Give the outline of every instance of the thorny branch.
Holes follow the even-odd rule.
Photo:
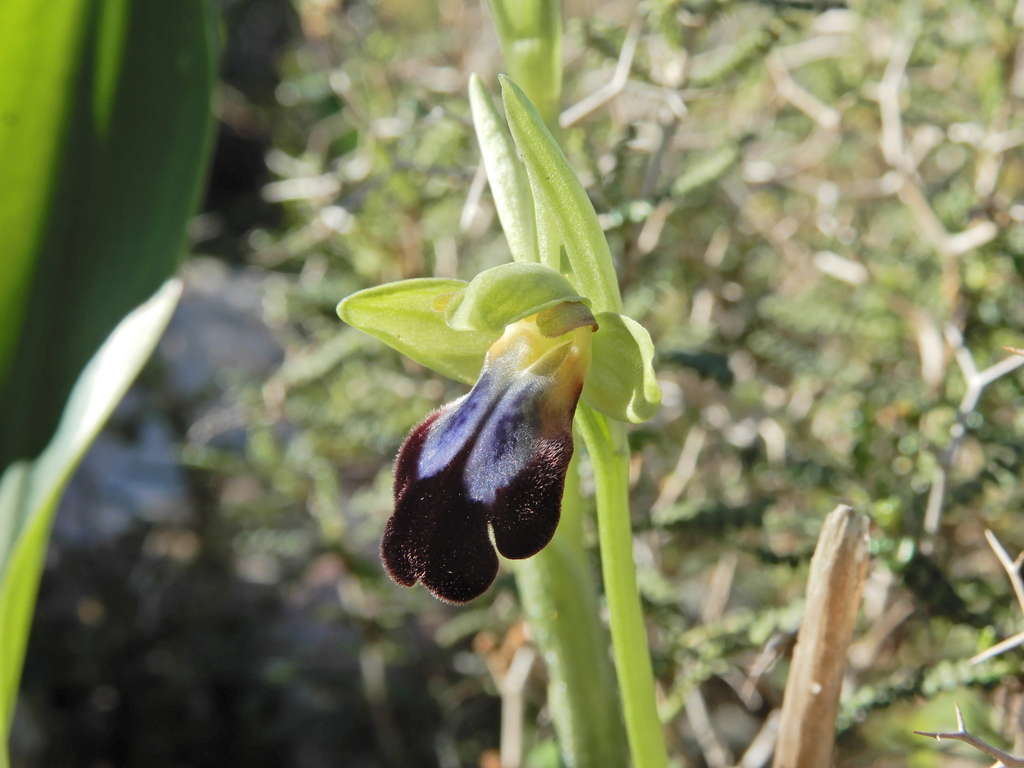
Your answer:
[[[933,738],[940,742],[944,739],[960,741],[969,745],[998,761],[997,765],[1001,764],[1005,768],[1024,768],[1024,756],[1013,755],[990,745],[967,731],[960,708],[955,704],[957,720],[957,731],[951,732],[929,732],[915,731],[916,734]]]

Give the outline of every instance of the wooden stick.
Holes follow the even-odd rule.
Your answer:
[[[835,722],[851,639],[869,562],[868,518],[840,504],[826,519],[811,562],[805,609],[784,695],[778,743],[772,768],[825,768],[832,764],[835,734]]]

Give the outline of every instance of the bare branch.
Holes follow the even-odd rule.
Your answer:
[[[892,604],[874,623],[861,639],[851,647],[849,656],[851,667],[856,670],[866,670],[874,663],[885,640],[907,619],[914,614],[914,602],[910,599],[905,597]]]
[[[881,148],[886,161],[895,168],[904,169],[906,157],[904,150],[902,121],[899,100],[899,89],[913,46],[913,42],[900,38],[895,45],[878,91],[878,97],[882,126]]]
[[[713,571],[708,587],[701,605],[701,621],[706,624],[716,621],[721,618],[728,601],[738,561],[736,554],[732,552],[727,552],[722,555]]]
[[[1021,632],[976,655],[969,660],[969,664],[974,665],[980,663],[1003,653],[1024,644],[1024,632]]]
[[[793,106],[808,116],[824,129],[831,131],[838,129],[840,122],[840,115],[835,109],[825,104],[812,94],[797,84],[792,78],[782,55],[777,52],[773,52],[768,55],[765,63],[775,83],[779,95],[786,100]]]
[[[501,713],[500,753],[502,768],[517,768],[521,765],[523,751],[524,691],[536,658],[536,652],[531,645],[522,645],[516,652],[505,676],[500,682],[501,700],[502,704]]]
[[[976,407],[984,388],[1001,377],[1024,365],[1024,357],[1015,354],[979,372],[970,350],[964,345],[962,335],[955,326],[946,325],[945,336],[952,349],[965,381],[966,389],[960,404],[957,421],[951,428],[952,441],[938,457],[938,462],[927,502],[924,524],[924,532],[930,536],[938,532],[944,502],[948,474],[960,445],[967,432],[967,418]]]
[[[773,753],[778,736],[780,713],[780,709],[774,709],[769,714],[758,733],[748,747],[736,768],[762,768],[768,761]]]
[[[942,337],[930,314],[923,310],[918,309],[912,316],[918,343],[923,378],[927,387],[931,390],[937,389],[942,380],[945,370],[945,363]]]
[[[985,535],[988,542],[1007,575],[1010,581],[1022,611],[1024,611],[1024,580],[1021,575],[1020,569],[1024,559],[1024,550],[1013,561],[991,530],[986,530]],[[969,663],[973,665],[994,657],[1000,654],[1024,644],[1024,632],[1021,632],[970,658]]]
[[[682,448],[676,467],[666,480],[658,497],[652,506],[651,511],[652,515],[656,515],[675,504],[696,471],[699,456],[707,436],[706,430],[699,426],[694,426],[688,433]]]

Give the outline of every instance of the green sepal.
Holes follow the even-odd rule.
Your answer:
[[[547,209],[555,222],[573,274],[573,279],[579,290],[590,298],[596,311],[622,311],[621,299],[610,251],[592,204],[577,176],[537,112],[518,86],[508,77],[500,75],[505,111],[511,132],[527,170],[537,210]],[[543,226],[546,217],[538,214],[538,226]],[[546,250],[542,241],[540,251]]]
[[[596,315],[599,328],[592,339],[592,363],[582,394],[583,400],[594,409],[611,418],[624,422],[639,423],[651,418],[659,409],[662,394],[653,369],[654,346],[645,328],[626,316],[611,312],[603,312]]]
[[[537,263],[519,262],[504,264],[481,272],[467,286],[452,297],[445,308],[445,319],[451,328],[460,331],[477,331],[499,335],[507,325],[552,307],[562,302],[580,302],[590,307],[590,301],[579,294],[565,277],[549,267]]]
[[[413,360],[455,380],[470,384],[477,380],[488,348],[501,334],[500,328],[493,332],[483,332],[472,329],[456,330],[445,322],[444,314],[434,307],[437,298],[467,288],[465,281],[435,278],[421,278],[387,284],[359,291],[340,302],[337,309],[339,317],[348,324],[382,341]]]
[[[476,74],[472,74],[469,83],[469,93],[474,125],[494,203],[514,260],[518,262],[538,262],[533,200],[526,171],[519,159],[516,148],[483,83]]]

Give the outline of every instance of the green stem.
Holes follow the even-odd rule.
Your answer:
[[[633,558],[628,495],[629,454],[623,425],[609,421],[581,402],[577,409],[577,422],[593,466],[601,557],[606,597],[609,610],[613,650],[633,768],[666,768],[667,753],[655,699],[653,674]]]
[[[566,768],[625,768],[629,760],[626,734],[621,717],[614,670],[608,652],[609,638],[600,618],[596,584],[582,544],[582,500],[579,495],[578,450],[568,469],[559,526],[550,544],[534,557],[513,562],[521,600],[532,629],[535,643],[545,659],[549,679],[548,705]]]

